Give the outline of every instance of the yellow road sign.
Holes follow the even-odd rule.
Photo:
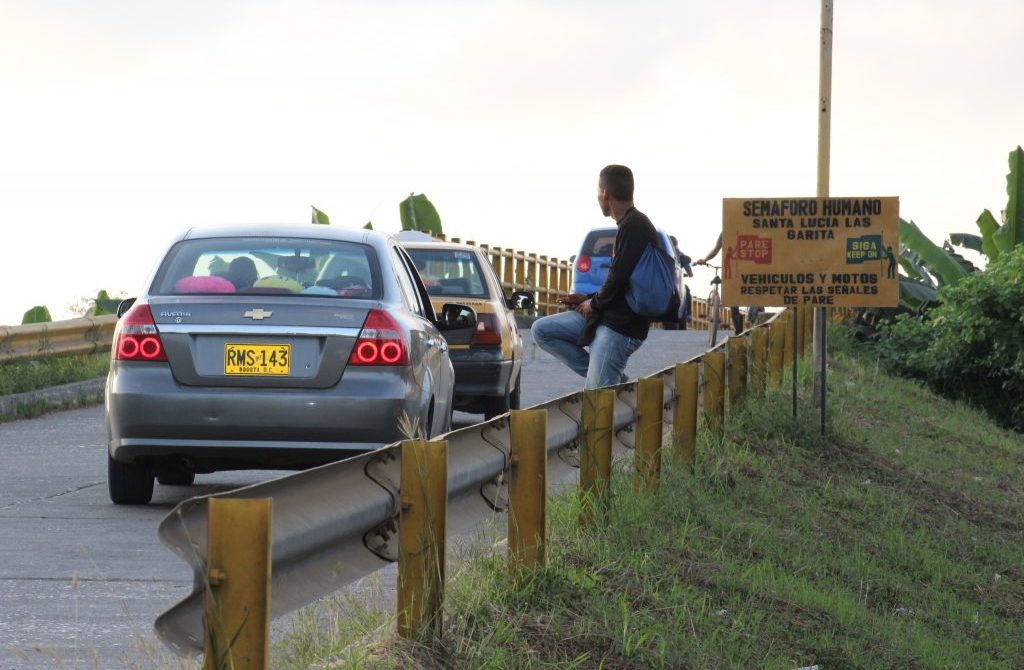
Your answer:
[[[832,198],[728,198],[723,200],[723,236],[722,240],[723,304],[734,306],[896,307],[899,299],[898,246],[899,198],[892,197]]]

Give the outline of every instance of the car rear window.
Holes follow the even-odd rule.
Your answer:
[[[489,298],[490,294],[475,253],[467,250],[407,248],[406,250],[413,260],[430,295]]]
[[[159,269],[151,293],[158,295],[234,294],[277,295],[379,299],[382,293],[379,268],[374,251],[367,245],[341,241],[282,238],[238,238],[187,239],[173,246]]]
[[[607,229],[605,230],[595,230],[590,232],[586,238],[580,253],[583,256],[612,257],[617,229]]]

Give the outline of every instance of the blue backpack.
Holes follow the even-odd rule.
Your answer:
[[[656,319],[669,316],[674,302],[678,310],[678,294],[675,275],[675,262],[663,251],[653,244],[649,244],[631,274],[629,288],[626,294],[626,301],[632,311],[640,316]],[[671,321],[679,320],[677,314]]]

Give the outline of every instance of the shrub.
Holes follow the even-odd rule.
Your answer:
[[[944,395],[969,402],[988,411],[999,421],[1019,431],[1024,431],[1024,246],[1019,246],[991,263],[985,271],[973,273],[955,284],[944,287],[938,292],[939,304],[921,319],[903,315],[883,328],[878,350],[880,356],[898,372],[923,379]]]

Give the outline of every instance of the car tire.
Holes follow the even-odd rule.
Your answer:
[[[110,499],[114,504],[123,505],[145,505],[151,501],[154,488],[154,476],[152,471],[143,465],[135,463],[124,463],[116,461],[108,455],[108,486]]]
[[[487,398],[484,402],[484,414],[486,421],[506,413],[511,409],[511,392],[503,396],[492,398]]]
[[[157,473],[157,482],[162,485],[169,486],[191,486],[195,480],[195,473],[182,470],[170,470]]]

